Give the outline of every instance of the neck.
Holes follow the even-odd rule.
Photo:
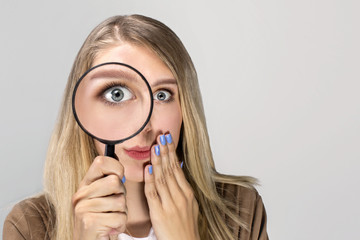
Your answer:
[[[134,237],[144,237],[148,236],[151,226],[149,211],[147,200],[144,191],[144,182],[136,182],[126,181],[125,185],[126,191],[126,201],[128,210],[127,231],[128,234]]]

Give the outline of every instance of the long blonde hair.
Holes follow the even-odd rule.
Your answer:
[[[248,228],[239,217],[230,210],[235,206],[221,198],[216,189],[216,182],[231,183],[251,188],[255,180],[249,177],[239,177],[220,174],[216,172],[209,142],[201,96],[195,69],[191,59],[185,48],[175,33],[159,21],[140,15],[132,15],[130,16],[117,16],[109,18],[96,27],[86,39],[75,60],[68,80],[58,121],[50,142],[45,166],[44,181],[45,196],[53,210],[55,220],[52,233],[53,239],[72,239],[73,223],[72,196],[77,190],[79,184],[97,154],[93,140],[79,128],[73,116],[71,106],[71,97],[76,82],[83,72],[91,67],[94,59],[100,50],[110,46],[115,46],[125,42],[146,47],[150,49],[159,56],[172,72],[178,83],[183,122],[180,141],[177,149],[178,157],[185,162],[184,172],[194,191],[195,196],[199,204],[199,231],[202,239],[233,239],[233,235],[226,222],[224,216],[225,215],[240,226],[246,229]]]

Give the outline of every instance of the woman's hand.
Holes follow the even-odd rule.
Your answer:
[[[175,146],[171,138],[171,134],[158,137],[158,145],[153,146],[151,158],[152,166],[145,167],[145,194],[147,198],[150,211],[150,215],[153,228],[158,240],[191,240],[200,239],[198,229],[198,218],[199,208],[192,189],[186,179],[178,161],[175,150]]]
[[[74,195],[72,200],[74,213],[74,228],[73,239],[98,239],[105,240],[109,239],[109,235],[114,235],[126,231],[127,212],[125,196],[125,188],[121,181],[123,179],[124,171],[123,167],[120,162],[112,158],[104,156],[97,156],[93,162],[81,183],[78,190]]]

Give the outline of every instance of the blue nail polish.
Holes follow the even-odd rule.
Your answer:
[[[149,169],[149,174],[152,175],[153,173],[153,169],[152,165],[150,165],[148,171]]]
[[[126,180],[125,176],[123,176],[122,180],[121,180],[123,184],[127,181]]]
[[[183,168],[183,166],[184,162],[182,160],[181,164],[181,168]]]
[[[160,137],[160,141],[162,145],[166,145],[165,135],[161,135]]]
[[[166,135],[166,139],[167,143],[171,144],[172,142],[172,138],[171,134],[167,134],[169,135]]]
[[[155,153],[158,157],[160,154],[160,147],[161,146],[157,145],[155,147]]]

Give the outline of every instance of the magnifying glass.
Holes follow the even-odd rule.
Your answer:
[[[137,70],[131,66],[120,62],[108,62],[94,66],[82,75],[76,84],[72,98],[72,108],[75,119],[81,128],[90,136],[105,144],[105,156],[116,158],[115,151],[115,145],[123,142],[135,136],[142,131],[147,124],[151,116],[153,108],[153,94],[149,84],[144,76]]]

